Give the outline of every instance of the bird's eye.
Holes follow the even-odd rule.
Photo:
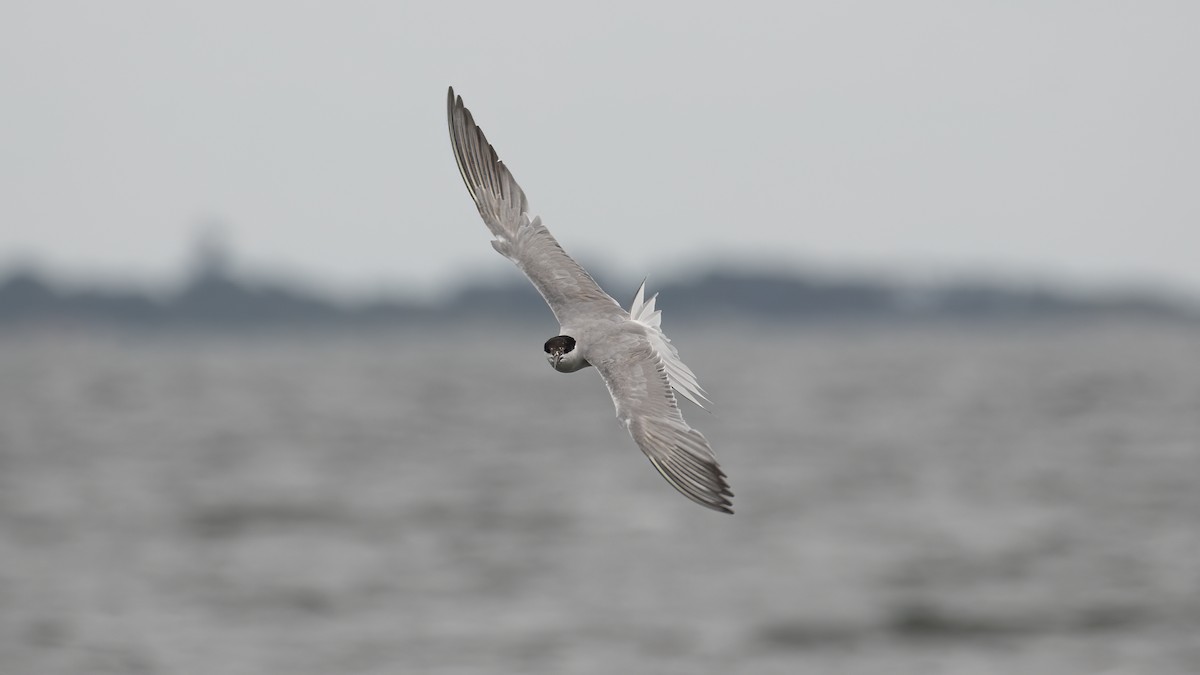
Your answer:
[[[575,346],[575,339],[569,336],[557,336],[548,340],[544,346],[544,352],[549,353],[556,351],[560,353],[570,352]]]

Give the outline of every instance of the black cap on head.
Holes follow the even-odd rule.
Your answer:
[[[569,336],[557,336],[550,339],[545,343],[544,350],[547,354],[556,349],[564,353],[571,352],[574,348],[576,343],[575,339]]]

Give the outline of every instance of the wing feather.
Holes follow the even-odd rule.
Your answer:
[[[732,514],[732,492],[711,448],[704,436],[685,422],[679,409],[663,360],[640,325],[629,322],[623,331],[615,332],[588,349],[587,359],[601,374],[613,399],[618,419],[624,423],[636,443],[659,473],[682,494],[705,507]]]
[[[561,324],[566,325],[579,317],[600,318],[624,315],[618,303],[600,288],[588,273],[566,253],[539,218],[530,218],[528,201],[524,193],[475,122],[470,112],[450,88],[448,95],[447,112],[452,148],[459,171],[482,218],[493,236],[493,247],[522,270],[545,300]]]

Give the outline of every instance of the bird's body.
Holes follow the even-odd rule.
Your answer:
[[[680,359],[677,351],[660,329],[661,313],[655,309],[655,297],[644,300],[644,281],[627,312],[609,295],[562,248],[537,217],[530,218],[527,198],[451,87],[448,97],[448,117],[451,140],[458,168],[482,218],[493,235],[492,246],[522,270],[549,305],[559,323],[561,332],[543,345],[549,362],[556,371],[571,372],[594,366],[605,381],[616,408],[617,417],[662,476],[689,499],[714,510],[730,513],[732,493],[706,439],[684,421],[675,396],[675,391],[702,407],[707,399],[694,374]]]

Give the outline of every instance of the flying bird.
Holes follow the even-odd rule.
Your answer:
[[[526,196],[475,122],[471,113],[450,87],[447,108],[451,142],[458,169],[483,220],[493,236],[492,247],[522,270],[550,307],[560,325],[559,334],[543,344],[548,362],[558,372],[571,373],[593,365],[604,380],[616,408],[616,415],[654,467],[678,491],[701,506],[732,514],[732,493],[708,440],[683,419],[676,392],[702,408],[710,400],[661,328],[661,312],[655,309],[656,294],[646,301],[644,280],[626,312],[579,264],[568,255],[537,216],[532,217]]]

